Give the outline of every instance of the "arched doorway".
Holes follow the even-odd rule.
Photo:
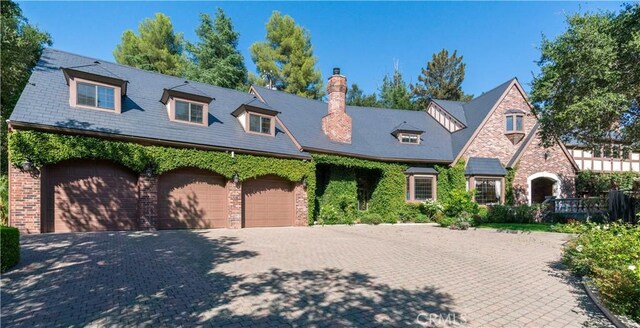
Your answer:
[[[528,184],[528,194],[529,204],[542,203],[547,197],[552,196],[560,197],[560,180],[556,174],[545,172],[540,172],[530,176],[527,180]]]

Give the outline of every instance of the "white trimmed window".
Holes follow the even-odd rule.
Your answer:
[[[403,133],[401,134],[399,140],[400,138],[401,143],[414,144],[418,144],[420,140],[419,141],[419,136],[416,134],[411,134]]]
[[[429,175],[406,175],[406,191],[405,200],[410,202],[413,201],[424,201],[436,198],[436,180],[435,176]]]
[[[249,116],[249,131],[251,132],[263,134],[273,134],[272,129],[272,118],[266,116],[250,113]]]
[[[111,87],[83,82],[77,82],[77,95],[76,104],[79,105],[110,110],[115,110],[115,88]]]
[[[522,115],[507,115],[506,118],[506,132],[522,132],[524,131],[523,122],[524,116]]]
[[[177,100],[175,102],[175,120],[199,124],[203,124],[203,120],[204,106],[201,104]]]

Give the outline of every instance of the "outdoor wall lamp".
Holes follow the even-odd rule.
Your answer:
[[[147,167],[144,172],[144,173],[146,177],[150,177],[153,176],[154,171],[152,167]]]
[[[233,175],[233,182],[237,184],[239,181],[239,177],[237,172],[236,171]]]
[[[550,151],[548,150],[546,150],[544,154],[544,159],[547,160],[550,156]]]
[[[25,160],[22,165],[22,169],[29,172],[33,170],[33,163],[31,161],[27,160]]]
[[[307,186],[307,181],[306,177],[303,177],[302,182],[302,186],[306,188]]]

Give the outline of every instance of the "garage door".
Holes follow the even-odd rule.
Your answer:
[[[227,198],[224,177],[217,175],[210,171],[191,168],[184,168],[165,173],[160,176],[158,182],[158,229],[187,229],[210,228],[222,228],[228,226],[226,214]]]
[[[112,230],[133,230],[137,228],[138,209],[137,175],[125,168],[107,162],[89,161],[69,161],[43,169],[43,231],[50,232],[89,231]]]
[[[244,227],[265,227],[288,226],[293,225],[294,209],[294,196],[292,183],[277,177],[262,177],[245,181],[242,186],[243,194],[243,205]]]

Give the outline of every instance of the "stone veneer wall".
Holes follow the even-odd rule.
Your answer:
[[[296,183],[294,188],[295,206],[295,218],[294,226],[304,226],[308,225],[308,198],[306,188],[301,181]]]
[[[138,181],[140,218],[139,228],[145,230],[152,230],[156,228],[158,216],[157,209],[158,195],[158,177],[141,174]]]
[[[232,180],[228,180],[226,186],[227,192],[228,198],[227,196],[228,205],[227,209],[228,217],[228,227],[234,229],[238,229],[242,227],[242,187],[241,183],[236,183]]]

